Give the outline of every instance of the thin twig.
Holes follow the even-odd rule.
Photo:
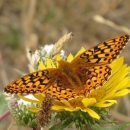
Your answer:
[[[0,121],[7,117],[10,113],[9,109],[8,111],[7,111],[3,114],[0,116]]]
[[[95,15],[93,18],[94,21],[107,25],[119,31],[122,31],[128,34],[130,33],[130,29],[128,29],[128,28],[124,26],[120,26],[109,20],[104,18],[103,17],[99,15]]]
[[[3,82],[3,86],[6,86],[8,84],[8,80],[6,72],[4,68],[4,66],[2,56],[0,52],[0,75]]]
[[[26,47],[30,48],[28,49],[35,47],[37,44],[38,37],[36,33],[34,33],[33,29],[34,17],[36,10],[37,1],[35,0],[30,0],[26,1],[28,0],[23,0],[22,6],[22,10],[21,17],[22,18],[21,22],[23,34],[23,41]]]

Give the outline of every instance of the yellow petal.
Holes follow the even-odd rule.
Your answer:
[[[51,107],[51,110],[54,111],[60,111],[64,110],[65,106],[55,105]]]
[[[124,89],[122,90],[121,90],[115,93],[111,98],[111,99],[116,98],[122,96],[124,96],[130,93],[130,90],[128,89]]]
[[[42,103],[42,102],[44,99],[45,95],[41,93],[42,94],[34,94],[33,96],[37,99]]]
[[[126,65],[123,65],[117,73],[111,77],[108,81],[104,86],[104,88],[108,89],[112,88],[117,85],[117,83],[123,79],[128,73],[129,72],[123,71],[126,69]]]
[[[41,104],[41,102],[39,101],[27,98],[19,94],[17,94],[19,97],[25,101],[38,104]]]
[[[77,56],[86,50],[86,49],[82,47],[75,56],[76,57]]]
[[[124,89],[125,88],[129,86],[127,86],[129,82],[130,85],[130,78],[129,77],[125,77],[122,81],[119,82],[119,86],[118,86],[117,90]]]
[[[68,57],[67,58],[67,62],[71,62],[73,59],[74,58],[72,54],[70,53]]]
[[[63,58],[59,55],[56,56],[56,61],[58,61],[62,59]]]
[[[120,69],[124,62],[124,57],[120,57],[118,58],[113,62],[110,64],[110,66],[112,69],[112,74],[114,74]]]
[[[71,107],[72,107],[70,103],[66,100],[61,100],[62,103],[66,105],[64,106]]]
[[[96,112],[89,108],[87,108],[87,111],[90,116],[99,120],[100,118],[100,117]]]
[[[94,98],[84,98],[82,101],[82,102],[85,108],[86,107],[91,106],[96,103],[96,99]]]
[[[46,59],[47,67],[48,68],[56,68],[56,67],[53,62],[54,61],[48,58]]]
[[[124,70],[126,71],[130,71],[130,66],[129,66]]]
[[[59,55],[56,56],[56,66],[58,66],[58,62],[57,61],[59,61],[63,58]]]
[[[76,108],[71,107],[70,109],[70,107],[66,107],[65,109],[64,107],[64,110],[72,112],[75,111],[81,110],[81,108],[79,107],[74,107]]]
[[[107,107],[111,106],[116,103],[118,102],[115,100],[103,100],[103,101],[96,103],[95,106],[100,107]]]
[[[42,61],[39,61],[39,70],[41,70],[46,69],[46,68]]]
[[[121,89],[126,88],[126,85],[128,85],[129,80],[130,81],[129,77],[126,77],[116,85],[111,88],[110,89],[106,91],[106,96],[102,99],[112,99],[111,96],[112,98],[115,94],[116,92],[117,91]],[[127,86],[127,87],[128,87],[129,86]]]
[[[26,109],[32,112],[33,112],[37,113],[39,110],[40,109],[34,106],[29,106],[31,107],[24,106],[25,108]]]
[[[72,112],[73,108],[69,102],[65,100],[61,100],[60,102],[56,101],[55,102],[53,106],[52,105],[52,110],[55,111],[67,110],[71,110]]]
[[[29,68],[29,71],[32,73],[36,71],[32,68]]]
[[[129,80],[124,88],[129,88],[130,87],[130,79]],[[129,77],[130,78],[130,77]]]

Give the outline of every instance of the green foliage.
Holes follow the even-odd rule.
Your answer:
[[[21,75],[21,76],[26,74],[22,71],[17,69],[13,69]]]
[[[96,110],[94,111],[100,111],[100,113],[101,119],[99,120],[93,118],[87,113],[80,111],[70,112],[66,111],[58,112],[55,118],[57,121],[60,120],[59,123],[51,127],[49,130],[63,130],[63,129],[68,127],[68,128],[72,127],[73,124],[75,124],[76,129],[79,130],[84,130],[88,128],[91,130],[124,130],[124,128],[128,127],[130,124],[130,122],[117,125],[114,124],[113,121],[112,121],[107,118],[108,114],[105,109],[101,110],[101,108],[92,108]],[[112,126],[110,127],[102,127],[103,124],[109,124]]]
[[[49,130],[53,130],[57,129],[58,130],[62,130],[67,127],[71,127],[74,123],[75,125],[75,127],[79,130],[84,130],[87,125],[90,129],[91,128],[96,125],[100,125],[101,123],[101,121],[102,120],[106,121],[107,121],[106,117],[105,117],[107,113],[106,112],[105,110],[100,110],[99,108],[95,108],[94,107],[95,111],[100,111],[97,113],[100,113],[101,119],[101,120],[98,120],[94,118],[93,118],[87,113],[80,111],[69,112],[67,111],[58,112],[55,118],[60,120],[60,122],[49,129]]]
[[[7,109],[8,111],[8,104],[7,100],[5,100],[6,97],[7,96],[2,93],[0,93],[0,107],[1,105],[0,110],[0,114],[3,114]]]
[[[6,97],[7,96],[1,93],[0,94],[0,115],[1,115],[7,111],[8,109],[8,105],[6,100],[5,99]],[[2,121],[0,121],[0,125],[2,125],[4,120]]]
[[[21,126],[27,126],[33,128],[37,127],[37,126],[35,118],[36,114],[29,111],[25,109],[23,105],[21,104],[22,105],[18,105],[12,112],[13,117],[14,117],[16,124],[16,125]]]
[[[69,117],[63,120],[63,121],[56,125],[55,125],[48,130],[62,130],[67,127],[72,125],[74,122],[71,121]]]
[[[18,48],[20,44],[19,45],[20,39],[20,33],[21,33],[19,28],[19,30],[15,30],[11,25],[9,28],[9,31],[7,32],[3,32],[4,35],[0,38],[0,41],[4,41],[1,43],[4,44],[8,46],[9,47],[14,50]]]

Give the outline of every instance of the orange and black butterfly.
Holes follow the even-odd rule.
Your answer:
[[[126,45],[130,39],[130,35],[121,35],[123,36],[118,36],[100,43],[93,47],[85,51],[76,57],[70,62],[69,62],[62,60],[58,61],[59,65],[58,68],[50,68],[43,70],[38,71],[24,76],[20,78],[15,80],[5,87],[4,91],[7,93],[15,94],[20,93],[32,94],[39,93],[45,93],[49,94],[54,98],[59,100],[64,99],[68,99],[76,97],[78,95],[83,95],[85,96],[93,90],[99,87],[100,87],[107,81],[111,74],[111,69],[109,65],[111,63],[114,61]]]

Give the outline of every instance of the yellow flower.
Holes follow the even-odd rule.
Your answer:
[[[130,67],[126,67],[128,66],[122,62],[124,62],[124,58],[122,57],[118,57],[115,61],[110,64],[111,69],[112,67],[112,72],[111,76],[107,82],[101,87],[97,89],[92,91],[91,93],[86,96],[88,97],[80,97],[80,96],[73,99],[67,100],[62,100],[58,101],[56,100],[53,102],[52,111],[60,112],[65,110],[66,111],[71,111],[69,112],[77,111],[81,111],[86,112],[92,117],[98,119],[100,119],[100,115],[93,109],[93,107],[102,108],[107,108],[118,102],[115,99],[115,98],[126,95],[130,93],[130,91],[128,88],[130,85],[130,76],[128,76],[129,70],[130,72]],[[44,94],[34,94],[36,95],[32,95],[38,100],[33,100],[19,95],[19,97],[26,101],[38,104],[41,104],[44,99]],[[56,67],[51,59],[47,59],[46,66],[42,63],[44,62],[39,62],[39,70],[42,70],[46,68],[56,68],[58,65],[59,64],[56,62]],[[38,112],[39,108],[40,107],[33,106],[29,108],[27,108],[27,109],[33,112]],[[71,62],[73,59],[74,58],[72,54],[70,54],[67,59],[68,62]],[[80,48],[82,49],[76,54],[76,56],[86,50],[84,48]],[[61,59],[60,55],[59,57],[58,55],[56,61],[57,61]]]

